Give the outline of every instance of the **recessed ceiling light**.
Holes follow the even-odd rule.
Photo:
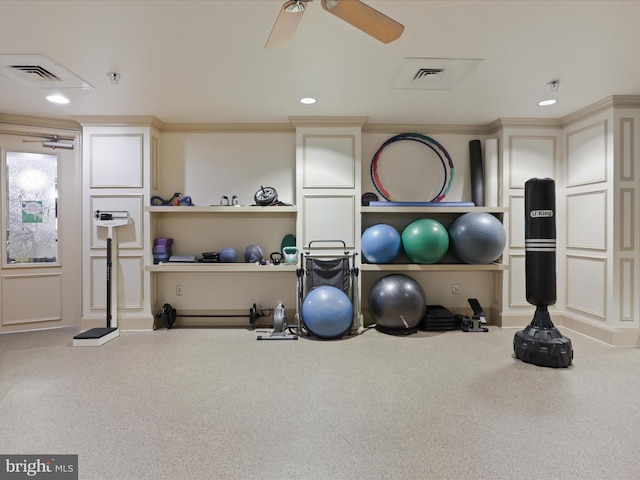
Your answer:
[[[55,94],[57,95],[50,95],[46,97],[47,100],[53,103],[62,104],[67,104],[69,103],[69,99],[61,95]]]
[[[557,103],[557,100],[553,99],[547,99],[549,100],[545,100],[538,102],[539,107],[540,106],[549,106],[554,104]]]
[[[300,98],[300,102],[304,104],[309,105],[316,103],[317,100],[314,98],[310,97]]]

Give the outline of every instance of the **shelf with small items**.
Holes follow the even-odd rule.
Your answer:
[[[397,272],[405,271],[410,272],[447,271],[498,271],[507,270],[507,266],[501,263],[481,264],[465,264],[449,263],[421,264],[409,263],[405,264],[401,263],[375,264],[363,263],[360,266],[360,270],[364,271]]]
[[[471,213],[481,213],[493,215],[502,223],[508,211],[508,207],[445,206],[441,207],[409,206],[362,206],[361,211],[361,227],[363,232],[368,228],[377,224],[387,224],[393,226],[401,235],[405,228],[415,220],[426,218],[437,220],[448,230],[450,226],[459,216]],[[368,263],[363,256],[360,268],[366,272],[417,272],[444,271],[457,272],[502,271],[507,270],[509,266],[502,264],[502,256],[489,264],[467,263],[461,262],[450,250],[444,257],[435,263],[423,264],[416,263],[410,259],[402,251],[393,262],[381,264]]]
[[[199,262],[191,263],[167,262],[148,266],[147,265],[146,270],[152,272],[179,273],[177,272],[192,273],[198,272],[219,273],[241,273],[252,272],[269,273],[296,272],[297,264],[264,265],[260,265],[249,263],[207,263]]]
[[[509,212],[507,207],[459,207],[455,206],[439,207],[399,206],[380,207],[362,206],[361,211],[362,214],[382,214],[386,213],[399,214],[419,214],[423,215],[442,214],[461,214],[473,212],[482,212],[494,214],[501,214]]]
[[[273,253],[280,253],[283,236],[295,234],[296,228],[297,208],[293,206],[148,206],[144,208],[150,215],[154,241],[161,238],[171,239],[171,254],[181,256],[204,257],[205,252],[219,252],[223,249],[233,249],[238,263],[218,262],[168,262],[168,258],[160,264],[148,265],[147,270],[151,272],[209,272],[213,273],[253,271],[260,272],[275,272],[286,271],[291,267],[283,264],[277,265],[261,265],[253,263],[243,263],[243,252],[246,247],[259,247],[266,262],[271,262]]]
[[[156,214],[182,214],[197,213],[220,214],[229,214],[234,215],[247,213],[282,214],[294,214],[298,211],[296,206],[146,206],[145,211]]]

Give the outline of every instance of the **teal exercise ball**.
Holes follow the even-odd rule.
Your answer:
[[[503,225],[495,216],[485,212],[469,212],[458,217],[450,224],[449,231],[452,248],[452,252],[456,258],[465,263],[472,264],[488,264],[494,262],[501,256],[506,244],[506,233]]]
[[[414,221],[405,227],[401,236],[403,248],[408,258],[414,262],[420,264],[431,264],[436,263],[442,259],[447,253],[449,246],[449,236],[446,228],[439,222],[433,219],[423,218]]]

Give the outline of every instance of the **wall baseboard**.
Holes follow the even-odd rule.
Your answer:
[[[635,327],[631,328],[613,328],[605,324],[602,324],[577,318],[565,312],[553,312],[551,316],[553,323],[558,327],[563,327],[594,339],[611,346],[618,347],[640,347],[640,328]],[[499,325],[502,328],[523,328],[528,325],[532,318],[532,314],[527,316],[521,315],[501,315]]]
[[[151,315],[142,315],[138,316],[128,316],[124,317],[120,316],[118,319],[118,327],[120,330],[137,331],[149,331],[154,329],[154,317]],[[104,327],[106,322],[104,316],[96,317],[88,317],[86,316],[81,319],[80,329],[83,331],[93,328]]]

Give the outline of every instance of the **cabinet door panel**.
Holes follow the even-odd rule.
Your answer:
[[[355,200],[355,195],[305,195],[303,201],[303,242],[306,247],[310,241],[325,240],[343,240],[348,248],[355,248],[355,224],[354,220]]]

